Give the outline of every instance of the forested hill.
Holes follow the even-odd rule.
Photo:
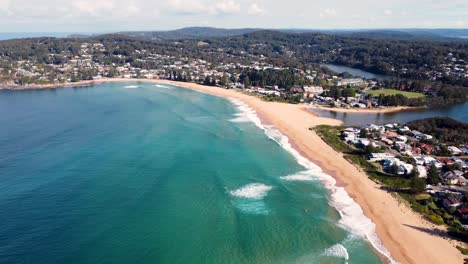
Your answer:
[[[189,27],[180,29],[168,31],[141,31],[119,32],[121,34],[129,36],[153,40],[168,40],[191,39],[195,38],[218,37],[223,37],[240,35],[255,32],[262,29],[249,28],[241,29],[229,29],[206,27]]]
[[[330,30],[308,29],[269,29],[276,31],[286,33],[318,33],[339,36],[350,36],[376,39],[411,40],[434,40],[445,41],[450,39],[459,40],[468,39],[468,29],[381,29],[359,30]],[[250,33],[267,30],[259,28],[247,28],[231,29],[207,27],[188,27],[174,30],[160,31],[133,31],[119,32],[117,33],[133,37],[143,38],[153,40],[174,40],[199,38],[214,37],[220,37],[237,36]]]
[[[456,40],[437,41],[421,40],[403,40],[372,38],[349,35],[335,35],[319,33],[291,33],[263,30],[233,36],[188,38],[177,40],[163,40],[155,41],[144,38],[119,34],[113,34],[81,38],[43,38],[0,41],[0,66],[6,74],[15,62],[27,60],[29,65],[43,64],[61,66],[71,61],[73,57],[86,55],[95,63],[108,64],[112,62],[116,65],[127,63],[134,67],[153,70],[154,63],[148,63],[148,58],[141,51],[149,52],[156,55],[173,56],[178,60],[184,58],[205,60],[216,65],[222,65],[228,63],[242,63],[249,64],[257,62],[269,63],[277,67],[287,67],[303,69],[310,68],[317,68],[319,63],[329,63],[349,66],[375,73],[401,78],[468,87],[468,41]],[[99,49],[85,49],[89,54],[84,54],[81,45],[85,43],[99,43],[104,46]],[[242,33],[241,29],[236,33]]]

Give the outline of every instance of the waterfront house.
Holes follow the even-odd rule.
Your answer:
[[[468,219],[468,208],[461,208],[457,210],[457,214],[463,219],[465,220]]]
[[[414,167],[412,164],[409,164],[402,161],[396,158],[388,158],[386,159],[385,159],[383,164],[384,168],[384,170],[389,171],[392,166],[394,166],[394,164],[396,164],[398,168],[397,173],[398,175],[402,175],[409,174],[411,173]]]
[[[390,159],[395,158],[395,156],[388,153],[372,153],[368,155],[369,160],[372,162],[378,162],[382,161],[386,159]]]
[[[442,203],[445,208],[451,208],[449,207],[456,208],[462,205],[462,204],[459,199],[452,197],[448,197],[444,199],[443,199]]]

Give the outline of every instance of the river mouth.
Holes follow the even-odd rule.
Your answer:
[[[368,124],[374,124],[381,125],[391,123],[401,123],[401,124],[416,120],[434,117],[448,117],[463,122],[468,123],[468,103],[464,103],[443,108],[425,109],[403,110],[403,111],[387,113],[353,113],[339,112],[331,110],[319,109],[310,109],[308,110],[322,117],[331,118],[342,121],[345,126],[362,126]]]

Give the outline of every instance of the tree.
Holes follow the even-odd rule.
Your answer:
[[[366,129],[361,129],[360,132],[360,138],[367,138],[368,136],[368,130]]]
[[[424,191],[425,190],[425,186],[426,184],[424,179],[423,178],[415,177],[410,179],[410,188],[413,193],[419,193]]]
[[[438,170],[434,163],[433,163],[428,171],[427,178],[428,183],[432,185],[436,185],[440,183],[440,175]]]
[[[343,95],[346,99],[346,102],[348,102],[348,97],[354,97],[356,92],[355,91],[353,88],[345,88],[343,91]]]
[[[243,81],[244,85],[244,88],[250,88],[251,84],[250,85],[250,80],[248,76],[245,76]]]
[[[391,166],[389,170],[389,173],[393,175],[398,175],[399,167],[397,163],[395,161]]]
[[[409,175],[410,178],[415,178],[419,177],[419,172],[416,166],[414,166]]]

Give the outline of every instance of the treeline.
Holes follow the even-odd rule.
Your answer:
[[[380,94],[378,98],[377,99],[378,104],[382,106],[413,106],[411,107],[425,106],[427,103],[425,98],[409,98],[401,94],[390,95],[386,95]]]
[[[466,144],[468,141],[468,124],[446,117],[434,117],[420,120],[412,121],[407,124],[411,129],[415,129],[423,133],[431,135],[441,142],[458,145],[461,144]]]

